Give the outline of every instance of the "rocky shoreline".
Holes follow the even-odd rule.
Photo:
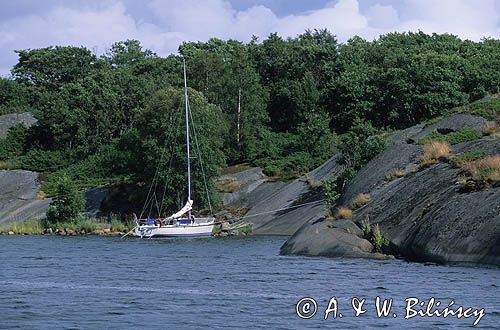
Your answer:
[[[400,132],[390,137],[391,143],[386,150],[362,168],[343,191],[340,198],[332,209],[333,214],[340,208],[348,208],[351,212],[348,222],[331,217],[321,217],[307,222],[287,240],[279,253],[335,257],[386,258],[374,253],[374,246],[360,236],[360,228],[364,226],[378,227],[386,240],[389,252],[413,261],[468,265],[500,265],[500,186],[497,178],[489,183],[466,177],[458,164],[461,160],[476,154],[497,164],[500,152],[500,137],[486,135],[479,139],[453,145],[448,155],[434,160],[428,164],[423,163],[423,146],[414,142],[437,131],[457,132],[465,128],[473,129],[481,132],[488,123],[484,118],[465,114],[457,114],[442,119],[431,125],[419,125]],[[363,205],[355,205],[355,199],[362,195],[369,196]]]

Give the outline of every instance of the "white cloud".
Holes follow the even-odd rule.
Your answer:
[[[98,52],[102,52],[114,42],[131,38],[139,39],[145,47],[163,55],[175,52],[179,44],[185,40],[206,40],[211,37],[232,38],[248,41],[253,34],[263,38],[272,32],[277,32],[284,37],[297,35],[306,29],[327,28],[343,42],[355,34],[370,39],[391,31],[412,31],[421,30],[428,33],[436,32],[456,34],[463,38],[478,40],[485,36],[500,37],[499,12],[494,0],[404,0],[398,7],[376,4],[368,8],[365,13],[360,10],[358,0],[339,0],[328,3],[324,8],[298,14],[279,17],[265,6],[255,6],[239,11],[233,8],[228,0],[186,0],[182,1],[168,0],[150,0],[145,4],[155,16],[146,22],[135,18],[119,0],[108,0],[98,6],[81,8],[59,6],[38,15],[27,15],[0,22],[0,74],[6,74],[17,60],[13,50],[18,49],[45,47],[51,45],[82,45],[92,49],[97,47]]]
[[[500,34],[499,25],[500,14],[494,0],[485,0],[481,1],[467,0],[442,0],[438,1],[428,0],[405,0],[404,10],[408,13],[409,19],[401,23],[398,29],[403,30],[421,30],[428,33],[451,33],[467,39],[478,40],[486,36],[499,38]]]
[[[398,13],[394,7],[390,6],[385,6],[377,4],[370,7],[367,12],[367,15],[370,25],[377,28],[387,28],[389,29],[393,27],[398,26],[400,22],[399,18]]]

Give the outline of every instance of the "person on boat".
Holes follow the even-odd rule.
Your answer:
[[[158,224],[160,228],[161,226],[162,228],[163,222],[163,221],[160,217],[155,220],[155,224]]]

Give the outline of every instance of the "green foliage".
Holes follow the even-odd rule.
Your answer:
[[[304,173],[321,164],[334,154],[338,144],[338,138],[329,128],[329,119],[327,113],[312,113],[307,116],[307,120],[299,125],[297,134],[285,133],[276,133],[264,128],[260,129],[256,135],[256,141],[249,149],[249,156],[255,164],[263,168],[265,173],[269,175],[287,177]]]
[[[182,89],[174,88],[168,88],[159,91],[154,95],[138,124],[138,129],[123,146],[124,150],[137,155],[131,162],[130,166],[137,169],[139,178],[148,182],[153,182],[156,194],[160,200],[164,196],[163,203],[167,208],[171,208],[186,200],[187,196],[186,181],[186,141],[184,117],[184,93]],[[227,126],[222,112],[219,107],[209,103],[203,94],[189,88],[189,98],[192,120],[190,124],[191,140],[191,148],[192,191],[200,209],[208,205],[203,178],[202,165],[212,200],[216,199],[215,179],[218,175],[219,169],[225,164],[224,145],[224,138],[227,133]],[[152,181],[158,168],[158,179]]]
[[[331,177],[327,180],[323,182],[323,186],[326,200],[328,205],[331,207],[333,207],[340,196],[344,188],[347,184],[355,175],[356,171],[353,167],[349,166],[344,166],[343,171],[336,177]]]
[[[341,163],[355,171],[357,171],[365,164],[385,149],[386,144],[381,131],[373,127],[370,122],[357,119],[349,132],[342,136],[339,149],[342,154]]]
[[[51,90],[55,90],[67,83],[73,82],[88,75],[92,70],[97,59],[89,50],[83,47],[60,46],[37,49],[23,50],[16,51],[19,56],[19,61],[14,67],[11,72],[15,79],[27,85],[36,85]]]
[[[26,220],[28,221],[18,222],[16,221],[0,226],[0,232],[8,232],[12,231],[16,234],[21,234],[38,235],[43,233],[44,227],[41,221],[37,219]]]
[[[126,183],[131,181],[131,177],[126,167],[128,163],[128,155],[120,151],[116,150],[114,146],[109,146],[102,149],[96,154],[88,157],[78,162],[75,162],[50,174],[47,182],[43,189],[47,196],[53,196],[56,192],[59,181],[61,177],[67,177],[71,179],[79,191],[80,190],[101,186],[120,183]]]
[[[84,209],[85,205],[85,200],[82,193],[78,191],[73,181],[69,178],[65,176],[61,176],[56,184],[55,195],[47,213],[47,222],[51,224],[69,222],[73,221]]]
[[[18,162],[11,160],[7,160],[9,161],[0,161],[0,170],[10,170],[17,169],[21,168],[20,162],[19,164]]]
[[[339,188],[339,181],[333,176],[323,182],[323,186],[324,190],[325,198],[328,206],[333,207],[338,199],[340,198],[341,192],[341,188]]]
[[[86,233],[90,233],[96,230],[102,230],[109,227],[107,224],[98,220],[99,219],[92,218],[79,214],[73,218],[65,221],[57,222],[46,221],[43,225],[46,228],[50,228],[54,230],[66,230],[68,229],[73,231],[76,233],[80,233],[83,229]]]
[[[256,162],[257,165],[261,166],[266,174],[272,176],[286,177],[295,176],[307,172],[315,164],[314,160],[310,154],[306,152],[295,152],[291,154],[277,159],[261,159]]]
[[[111,231],[118,232],[126,232],[130,230],[130,228],[119,219],[115,217],[111,219]]]
[[[9,131],[7,135],[4,139],[0,139],[0,160],[5,160],[13,158],[19,156],[24,152],[26,144],[26,140],[28,135],[27,128],[22,124],[17,124],[9,129]]]
[[[452,113],[456,112],[459,113],[468,113],[474,115],[480,116],[484,118],[489,120],[493,120],[497,119],[500,112],[500,98],[491,98],[485,101],[480,101],[461,107],[453,109],[449,112]]]
[[[0,115],[11,113],[19,113],[31,110],[29,102],[28,88],[21,84],[13,80],[2,78],[0,78]]]
[[[378,224],[372,227],[367,219],[362,222],[362,229],[365,240],[366,239],[372,243],[374,247],[374,251],[380,253],[389,253],[389,246],[390,242],[382,233]]]
[[[32,149],[23,156],[19,157],[19,161],[23,169],[40,172],[47,172],[56,171],[62,168],[69,166],[73,162],[73,158],[71,154],[60,150],[48,151],[49,150]]]
[[[180,47],[180,53],[186,58],[190,87],[202,92],[210,103],[219,105],[229,125],[229,130],[225,140],[225,150],[230,163],[247,159],[252,145],[256,143],[257,128],[268,122],[268,115],[265,110],[268,94],[260,83],[260,78],[254,66],[249,52],[249,48],[240,42],[233,40],[224,41],[212,38],[206,43],[198,42],[183,43]]]
[[[476,160],[484,157],[488,155],[487,154],[485,151],[481,150],[473,150],[471,151],[467,151],[460,154],[456,157],[458,160],[465,161],[474,161]]]
[[[442,134],[437,132],[433,132],[425,137],[418,140],[417,143],[422,145],[431,141],[442,141],[447,142],[452,145],[461,143],[466,142],[477,140],[482,138],[482,133],[476,130],[467,127],[457,131],[446,134]]]
[[[137,39],[114,43],[107,53],[98,58],[87,48],[60,46],[18,51],[19,61],[11,71],[13,79],[0,79],[0,114],[32,111],[39,122],[29,129],[14,128],[0,144],[0,167],[29,169],[49,173],[46,190],[54,195],[60,177],[70,177],[78,189],[130,180],[144,188],[153,181],[158,196],[163,194],[158,182],[167,183],[165,206],[176,207],[185,196],[177,192],[185,181],[185,162],[182,112],[182,61],[186,59],[192,111],[204,163],[207,167],[209,189],[213,193],[219,168],[242,161],[261,166],[267,174],[285,177],[301,174],[320,164],[338,151],[342,154],[343,173],[336,178],[331,191],[338,194],[359,169],[382,150],[385,145],[381,129],[406,127],[453,111],[480,115],[490,120],[498,117],[500,84],[500,40],[484,39],[479,42],[463,41],[452,35],[416,33],[390,33],[370,42],[355,36],[342,45],[327,30],[313,30],[286,40],[274,33],[260,42],[255,38],[248,44],[233,40],[210,39],[206,42],[187,42],[178,47],[182,56],[170,55],[164,59],[142,47]],[[193,158],[195,200],[206,206],[200,160]],[[478,138],[478,132],[462,131],[445,135],[428,137],[449,140],[451,144]],[[158,165],[162,170],[158,178],[153,178]],[[490,98],[464,106],[489,94]]]
[[[383,236],[383,235],[378,224],[376,224],[373,229],[372,234],[372,243],[376,252],[382,253],[387,250],[387,249],[389,245],[389,240]]]

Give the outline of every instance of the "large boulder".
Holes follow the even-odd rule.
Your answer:
[[[16,221],[22,221],[30,219],[37,219],[45,217],[45,214],[52,200],[48,198],[45,199],[40,196],[40,184],[38,180],[38,173],[24,170],[11,170],[13,171],[0,170],[0,224]]]
[[[391,249],[396,253],[413,260],[443,263],[470,264],[487,264],[500,265],[500,186],[492,187],[477,191],[463,190],[459,178],[462,172],[451,162],[442,161],[426,168],[419,168],[418,160],[423,151],[421,146],[414,144],[416,140],[436,131],[451,132],[467,127],[482,131],[487,121],[480,117],[468,115],[454,115],[429,125],[422,124],[396,133],[389,138],[390,144],[385,151],[376,157],[360,170],[343,192],[336,206],[351,206],[353,198],[361,193],[370,194],[370,201],[353,212],[353,222],[359,226],[368,222],[372,226],[378,224],[384,236],[389,240]],[[304,224],[281,248],[281,254],[303,254],[308,255],[372,257],[368,249],[361,249],[355,238],[356,234],[346,233],[338,226],[328,224],[326,220],[319,216]],[[453,146],[453,154],[457,155],[467,151],[480,150],[490,155],[500,155],[500,138],[485,137],[479,140],[463,143]],[[391,177],[390,172],[397,168],[401,173],[395,177]]]
[[[292,254],[314,256],[361,258],[377,259],[379,260],[391,258],[386,255],[378,253],[373,253],[373,245],[367,240],[361,237],[361,229],[349,220],[343,220],[331,221],[325,218],[321,218],[314,221],[308,226],[303,226],[289,239],[285,243],[280,250],[280,254]]]
[[[323,215],[326,208],[322,193],[318,189],[321,183],[332,175],[338,174],[342,168],[337,163],[339,155],[336,155],[317,168],[303,176],[288,182],[274,181],[264,176],[254,176],[252,180],[248,180],[229,195],[224,193],[223,198],[228,206],[250,209],[244,219],[253,223],[253,233],[265,235],[291,235],[309,220],[317,219]]]
[[[22,113],[16,113],[12,114],[0,115],[0,139],[5,138],[7,135],[10,128],[18,124],[22,124],[29,127],[35,124],[38,120],[29,112]]]

